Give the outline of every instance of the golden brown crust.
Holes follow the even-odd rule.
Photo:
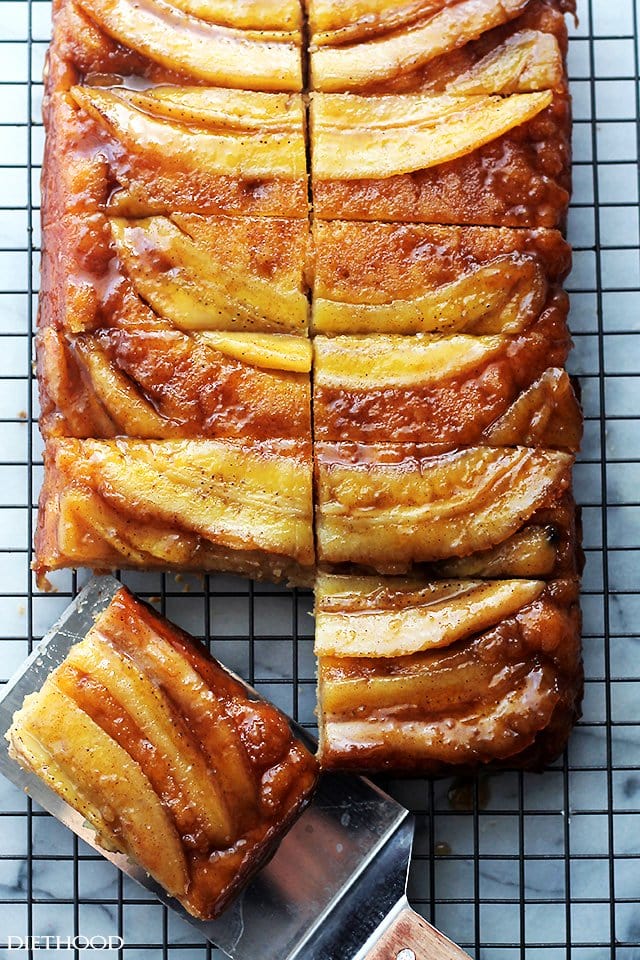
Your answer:
[[[386,574],[407,572],[418,566],[438,576],[555,576],[576,569],[574,530],[575,512],[564,499],[570,487],[573,458],[566,453],[518,447],[512,448],[471,447],[436,456],[419,444],[315,443],[316,497],[316,525],[318,562],[334,566],[354,566]],[[531,549],[530,535],[541,528],[549,532]]]
[[[344,141],[344,161],[339,146],[343,138],[339,131],[328,140],[319,130],[318,116],[323,103],[316,94],[311,106],[312,180],[315,214],[322,219],[371,220],[522,227],[563,227],[570,195],[570,141],[571,119],[569,97],[563,94],[554,95],[551,104],[534,117],[487,142],[488,135],[483,132],[484,144],[452,159],[425,168],[413,158],[406,144],[398,143],[398,150],[406,170],[401,172],[359,176],[349,157],[353,148]],[[339,158],[329,166],[326,158],[333,155]],[[486,131],[486,124],[479,118],[479,131]],[[461,127],[466,137],[469,127],[466,121]],[[534,97],[538,94],[519,94],[513,96]],[[338,172],[340,163],[344,163],[343,172]]]
[[[11,754],[80,811],[96,830],[98,843],[133,857],[194,915],[207,920],[218,915],[264,862],[312,795],[317,775],[316,762],[304,745],[293,737],[286,718],[272,705],[248,699],[243,687],[209,656],[205,648],[121,589],[82,642],[73,646],[64,661],[15,715],[9,735]],[[118,785],[114,786],[112,761],[119,763]]]
[[[437,773],[453,767],[473,768],[480,766],[538,767],[557,758],[579,714],[582,686],[578,584],[573,580],[477,583],[472,581],[438,582],[323,577],[319,580],[316,607],[319,674],[320,758],[325,769],[422,775]]]
[[[40,578],[50,570],[71,566],[87,566],[96,569],[123,567],[188,570],[224,570],[261,578],[308,583],[314,566],[310,443],[294,441],[167,440],[163,441],[58,439],[47,442],[45,453],[45,480],[40,497],[34,568]]]

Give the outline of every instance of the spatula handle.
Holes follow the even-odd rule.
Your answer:
[[[366,960],[470,960],[468,955],[433,927],[422,917],[407,906],[400,912],[366,956]]]

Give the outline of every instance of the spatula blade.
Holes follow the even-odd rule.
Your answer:
[[[113,577],[94,578],[81,592],[0,694],[0,772],[102,855],[159,898],[167,906],[235,960],[352,960],[387,914],[404,896],[413,829],[410,813],[368,781],[358,777],[324,776],[314,799],[284,839],[273,858],[218,920],[205,922],[194,919],[135,864],[122,855],[109,853],[96,844],[95,835],[80,815],[34,775],[24,771],[9,757],[5,735],[26,695],[40,689],[47,675],[63,661],[72,645],[82,639],[122,585]],[[297,736],[313,744],[306,730],[292,723]],[[251,697],[260,696],[242,680]]]

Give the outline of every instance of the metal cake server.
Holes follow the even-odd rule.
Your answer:
[[[408,811],[370,782],[360,777],[323,776],[313,801],[282,842],[274,856],[219,920],[205,922],[193,918],[139,867],[122,855],[109,853],[96,844],[95,835],[80,815],[31,773],[25,772],[9,757],[5,735],[25,696],[41,687],[47,675],[62,662],[71,646],[82,639],[122,585],[113,577],[96,577],[87,585],[5,687],[0,695],[0,771],[47,811],[75,832],[79,837],[148,890],[234,960],[428,960],[462,960],[468,956],[410,909],[405,892],[413,835],[413,821]],[[314,742],[303,728],[291,723],[297,735],[313,747]],[[260,695],[242,681],[250,697]]]

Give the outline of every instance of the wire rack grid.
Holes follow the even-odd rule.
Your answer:
[[[586,421],[585,441],[574,479],[583,511],[587,563],[583,590],[584,644],[587,677],[584,715],[565,756],[541,776],[507,772],[470,781],[393,781],[384,785],[416,813],[417,833],[409,887],[414,906],[479,960],[640,960],[640,639],[636,625],[640,617],[640,394],[639,77],[640,0],[579,0],[580,25],[572,29],[570,65],[574,103],[574,196],[568,230],[575,252],[570,286],[575,346],[570,367],[581,379]],[[82,585],[82,576],[66,572],[55,577],[55,593],[39,593],[29,574],[30,548],[41,469],[41,449],[31,360],[39,265],[39,180],[42,149],[41,75],[50,26],[49,0],[0,0],[0,680],[6,680]],[[221,960],[220,952],[194,938],[194,933],[5,781],[0,783],[0,959],[9,955],[8,936],[123,937],[119,960]],[[221,576],[199,578],[128,574],[122,579],[183,627],[210,642],[213,653],[304,724],[313,727],[315,691],[310,595]],[[91,951],[62,949],[50,955],[80,959]],[[12,956],[44,956],[41,950],[29,950]]]

